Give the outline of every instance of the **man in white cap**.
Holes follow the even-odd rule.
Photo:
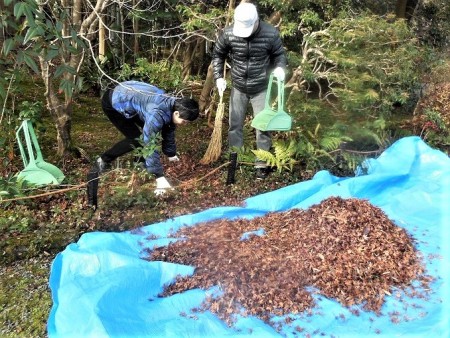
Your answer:
[[[228,140],[230,148],[243,146],[243,127],[249,101],[253,109],[253,114],[257,114],[264,109],[269,76],[272,71],[279,80],[284,80],[286,63],[286,56],[278,30],[271,25],[259,19],[255,5],[242,1],[235,9],[233,25],[226,27],[216,42],[213,54],[213,65],[214,77],[218,89],[221,94],[225,91],[227,84],[224,78],[224,68],[225,62],[228,56],[231,62],[231,77],[232,85],[230,99]],[[269,150],[272,144],[270,132],[263,132],[256,129],[256,143],[258,149]],[[265,162],[257,160],[255,164],[257,179],[263,179],[270,173]]]

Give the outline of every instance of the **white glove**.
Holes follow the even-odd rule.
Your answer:
[[[156,181],[157,185],[155,190],[154,191],[155,195],[160,196],[158,195],[163,195],[166,191],[168,189],[172,188],[170,184],[164,176],[157,178]]]
[[[176,155],[168,158],[169,162],[180,161],[179,157]]]
[[[223,78],[218,78],[216,81],[216,85],[220,95],[222,96],[224,91],[225,91],[227,84],[226,85],[226,80]]]
[[[279,67],[278,67],[274,69],[273,74],[279,81],[284,81],[285,77],[285,72],[283,68]]]

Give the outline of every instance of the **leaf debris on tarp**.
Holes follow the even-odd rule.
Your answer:
[[[411,281],[422,278],[422,282],[426,281],[421,254],[415,249],[412,237],[388,218],[381,209],[363,199],[331,197],[306,210],[294,209],[283,212],[273,212],[257,218],[232,220],[224,219],[206,222],[181,229],[173,236],[184,239],[149,251],[147,259],[195,266],[195,273],[191,276],[178,278],[171,284],[166,286],[160,296],[167,296],[196,288],[207,289],[218,285],[222,292],[219,296],[206,298],[202,310],[210,310],[231,325],[235,314],[257,316],[268,323],[273,315],[297,314],[314,307],[314,299],[311,294],[311,286],[326,297],[335,299],[347,307],[361,303],[365,309],[379,313],[386,295],[391,295],[393,288],[403,289],[411,286]],[[242,235],[249,232],[262,234],[252,235],[242,241]]]

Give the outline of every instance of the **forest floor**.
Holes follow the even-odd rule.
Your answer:
[[[272,172],[266,180],[256,180],[252,163],[242,159],[236,171],[234,184],[227,184],[228,172],[228,155],[225,151],[218,161],[209,165],[203,165],[199,163],[206,150],[212,131],[207,124],[204,116],[177,132],[179,162],[170,163],[163,157],[166,176],[175,189],[162,196],[154,196],[155,180],[141,170],[132,167],[132,155],[126,156],[116,163],[113,169],[103,174],[99,179],[98,202],[97,209],[89,205],[85,183],[93,162],[100,153],[121,137],[102,113],[99,98],[88,95],[77,98],[73,118],[73,138],[81,156],[60,162],[55,157],[54,136],[51,131],[42,135],[41,146],[46,160],[56,164],[66,175],[63,188],[74,188],[61,194],[49,188],[34,191],[32,195],[47,194],[43,196],[3,204],[0,214],[0,274],[1,278],[0,303],[0,337],[46,337],[46,324],[52,304],[48,281],[51,264],[56,255],[68,245],[77,241],[83,233],[97,231],[125,231],[152,224],[178,216],[197,212],[218,206],[241,205],[246,198],[277,189],[311,178],[314,173],[300,170]],[[450,119],[450,84],[441,84],[426,101],[427,106],[437,105],[445,110],[444,119]],[[17,170],[20,170],[20,157],[16,157]],[[225,138],[227,125],[225,121],[223,127]],[[255,137],[250,133],[249,140]]]

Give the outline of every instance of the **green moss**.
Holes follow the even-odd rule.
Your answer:
[[[1,273],[0,307],[2,310],[0,313],[1,328],[0,333],[0,337],[46,337],[46,320],[48,317],[52,302],[49,290],[47,283],[50,264],[50,256],[42,256],[33,259],[17,262],[10,266],[2,266]]]

